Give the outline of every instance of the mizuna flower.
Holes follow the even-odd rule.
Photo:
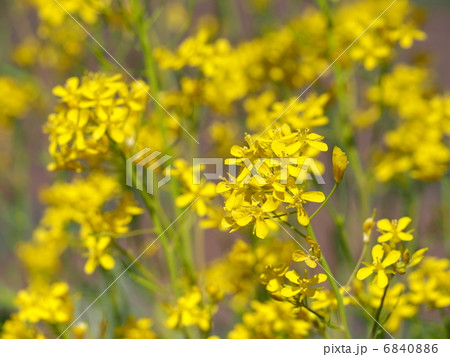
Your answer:
[[[88,259],[85,265],[84,269],[86,274],[92,274],[95,270],[98,265],[101,265],[104,269],[109,270],[113,269],[115,265],[114,258],[106,251],[111,241],[111,237],[102,237],[98,238],[90,236],[85,239],[84,244],[88,250]]]
[[[383,243],[391,240],[395,243],[402,241],[410,241],[413,239],[413,235],[410,233],[414,230],[410,230],[406,232],[403,232],[406,228],[411,222],[411,218],[407,217],[403,217],[398,220],[393,220],[383,219],[377,222],[377,227],[379,231],[382,235],[378,238],[378,242]]]
[[[387,275],[388,273],[392,274],[394,271],[386,269],[390,266],[398,262],[401,256],[400,251],[396,250],[391,250],[383,260],[383,257],[385,253],[384,249],[382,245],[375,245],[372,250],[372,255],[373,263],[363,263],[367,266],[358,270],[357,277],[360,281],[365,279],[374,273],[378,274],[375,279],[377,286],[381,288],[385,288],[388,283],[388,279]]]
[[[288,298],[295,297],[300,301],[308,297],[313,297],[315,294],[322,287],[315,287],[315,285],[319,284],[327,280],[327,276],[324,274],[317,274],[310,278],[308,278],[307,272],[305,269],[304,275],[300,276],[295,270],[291,270],[286,273],[285,276],[289,281],[293,285],[285,285],[281,290],[281,296]]]
[[[318,191],[309,191],[305,192],[304,189],[299,189],[295,188],[293,191],[293,196],[288,195],[284,195],[284,202],[290,203],[286,208],[295,207],[297,211],[297,219],[300,224],[304,226],[308,225],[310,221],[309,217],[303,206],[303,205],[309,201],[311,202],[315,202],[319,203],[325,201],[325,196],[322,192]]]

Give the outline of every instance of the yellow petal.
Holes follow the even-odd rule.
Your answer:
[[[304,210],[302,209],[300,209],[297,213],[297,217],[298,221],[301,225],[306,226],[309,224],[310,220],[308,216]]]
[[[382,289],[383,289],[387,286],[388,282],[388,279],[386,274],[384,270],[380,270],[378,271],[377,280],[377,286]]]
[[[237,145],[233,145],[231,148],[230,152],[231,154],[232,155],[236,157],[242,157],[242,149],[241,147]]]
[[[412,234],[403,232],[399,232],[397,233],[399,238],[403,241],[410,241],[414,239],[412,238],[414,238]]]
[[[92,257],[88,259],[84,267],[84,269],[85,273],[89,275],[93,273],[94,272],[97,265],[97,264],[96,260]]]
[[[101,256],[99,260],[100,264],[104,269],[109,270],[113,269],[115,265],[115,262],[112,256],[108,254],[105,254]]]
[[[97,244],[97,248],[100,250],[104,250],[109,244],[111,240],[111,238],[109,237],[101,237],[98,242]]]
[[[271,212],[277,209],[281,201],[275,200],[270,196],[269,197],[262,207],[264,211]]]
[[[393,251],[390,251],[382,263],[382,266],[385,267],[389,266],[395,263],[399,260],[401,255],[400,251],[396,250],[391,250]]]
[[[377,259],[381,260],[384,255],[384,250],[382,245],[375,245],[372,249],[372,257],[374,262],[378,261],[377,260]]]
[[[366,279],[369,276],[373,273],[373,268],[371,267],[364,267],[360,269],[359,269],[356,276],[357,276],[357,279],[362,280]]]
[[[278,279],[271,279],[267,285],[266,288],[269,292],[275,292],[279,289],[280,285],[277,280]]]
[[[267,235],[269,231],[267,224],[264,219],[258,219],[256,222],[256,227],[255,225],[256,231],[256,236],[259,238],[264,239]]]
[[[383,219],[379,221],[378,220],[377,225],[378,229],[385,231],[390,231],[392,230],[392,226],[390,221],[387,219]]]
[[[297,250],[293,252],[292,257],[293,261],[298,262],[304,261],[308,256],[305,252],[300,250]]]
[[[411,222],[412,221],[410,217],[402,217],[398,222],[397,230],[400,231],[404,230]]]
[[[279,157],[284,156],[284,151],[285,153],[286,148],[285,144],[279,141],[273,141],[271,145],[271,147],[274,153]]]
[[[301,198],[308,201],[315,202],[322,202],[325,200],[325,196],[322,192],[318,191],[308,191],[310,192],[305,192],[301,194]]]
[[[285,297],[291,297],[297,295],[300,291],[300,289],[299,288],[295,288],[290,286],[285,286],[281,291],[281,295]]]
[[[378,238],[378,242],[382,243],[383,242],[389,241],[393,237],[393,233],[389,232],[387,233],[386,233],[382,235]]]
[[[247,225],[252,221],[252,217],[248,216],[244,216],[235,220],[236,224],[237,224],[242,227]]]
[[[328,148],[327,144],[322,142],[316,141],[308,141],[309,146],[310,146],[320,151],[327,151],[328,149]]]
[[[285,276],[290,282],[294,283],[298,283],[298,281],[300,277],[298,274],[295,270],[289,270],[285,275]]]
[[[192,193],[186,193],[181,195],[176,198],[175,203],[177,207],[184,207],[188,205],[193,201],[195,200],[196,196]]]
[[[297,142],[295,143],[290,145],[286,148],[286,152],[288,155],[292,155],[298,151],[301,148],[302,144],[301,142]]]

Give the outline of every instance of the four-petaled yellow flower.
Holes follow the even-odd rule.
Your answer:
[[[109,270],[113,269],[115,265],[114,258],[106,251],[111,241],[111,238],[105,236],[98,238],[90,236],[85,239],[84,244],[88,249],[88,259],[85,265],[84,269],[86,274],[91,274],[95,271],[96,267],[100,264],[104,269]]]
[[[406,232],[403,232],[410,223],[412,218],[407,217],[403,217],[398,220],[394,220],[390,221],[387,219],[383,219],[378,221],[377,225],[379,232],[383,234],[378,238],[378,242],[383,243],[391,240],[395,243],[402,241],[410,241],[413,239],[413,235],[410,233],[414,230],[410,230]]]
[[[322,287],[312,287],[327,280],[327,276],[324,274],[315,274],[312,278],[308,278],[306,269],[303,277],[298,274],[295,270],[291,270],[286,273],[285,276],[293,285],[285,285],[281,290],[281,295],[287,298],[297,297],[300,302],[306,297],[313,297],[315,294]]]
[[[401,256],[400,251],[396,250],[391,250],[387,255],[383,261],[383,257],[385,253],[384,249],[382,245],[375,245],[372,250],[373,263],[363,263],[367,266],[362,268],[357,272],[357,277],[360,281],[365,279],[374,273],[378,274],[375,279],[377,284],[379,288],[384,288],[388,285],[388,280],[387,273],[394,273],[391,271],[387,271],[386,268],[398,262]]]

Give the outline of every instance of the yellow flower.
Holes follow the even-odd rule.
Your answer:
[[[302,250],[297,250],[293,252],[292,257],[293,261],[298,262],[305,262],[305,264],[312,268],[314,268],[317,266],[317,262],[320,260],[321,256],[321,250],[319,244],[316,242],[310,237],[306,237],[305,239],[309,244],[312,247],[306,252]]]
[[[21,83],[12,77],[0,76],[0,125],[5,126],[10,125],[13,120],[23,118],[29,108],[30,105],[35,98],[34,90],[30,85]]]
[[[242,322],[235,325],[232,331],[228,332],[228,337],[233,339],[264,338],[305,338],[308,334],[311,328],[311,324],[303,319],[299,314],[293,312],[292,306],[290,303],[282,301],[268,301],[262,302],[254,300],[250,303],[251,310],[243,314]]]
[[[413,44],[415,40],[423,41],[427,38],[426,33],[416,28],[415,24],[408,23],[410,24],[404,24],[397,29],[391,32],[391,37],[393,41],[398,41],[401,47],[405,49],[409,49]]]
[[[55,161],[48,167],[53,170],[58,169],[75,169],[79,171],[83,168],[83,164],[93,164],[98,155],[104,156],[108,151],[111,142],[121,145],[126,146],[125,140],[134,141],[136,137],[136,124],[140,114],[144,111],[147,98],[145,91],[149,87],[142,81],[128,85],[121,80],[121,75],[109,76],[98,74],[89,74],[79,79],[75,77],[69,78],[64,86],[56,86],[52,93],[60,98],[60,103],[56,108],[56,112],[50,115],[44,128],[50,139],[50,146],[49,151]]]
[[[211,308],[203,307],[202,296],[199,288],[194,285],[185,296],[178,298],[176,305],[172,307],[170,307],[169,316],[166,322],[168,327],[173,329],[191,326],[198,326],[201,330],[206,331],[210,329],[210,323],[212,315],[214,311]]]
[[[390,221],[387,219],[383,219],[377,222],[377,227],[379,231],[382,235],[378,238],[378,242],[383,243],[392,240],[393,244],[402,241],[410,241],[413,239],[412,230],[405,232],[403,232],[406,228],[411,222],[411,217],[403,217],[398,220],[394,220]]]
[[[265,270],[260,276],[260,282],[267,287],[266,288],[270,293],[274,293],[279,291],[285,279],[284,277],[289,267],[285,264],[279,264],[275,266],[269,265],[268,264]]]
[[[321,289],[321,287],[311,287],[327,280],[327,276],[324,274],[315,274],[312,278],[308,278],[306,269],[303,277],[298,274],[295,270],[291,270],[286,273],[285,276],[293,285],[286,285],[282,288],[281,293],[282,296],[287,298],[296,297],[300,301],[308,297],[313,297],[317,290]]]
[[[83,244],[88,250],[88,259],[85,265],[84,269],[86,274],[91,274],[95,271],[96,267],[100,264],[104,269],[109,270],[113,269],[115,265],[114,258],[106,251],[111,241],[111,238],[105,236],[98,238],[90,236],[85,238]]]
[[[333,175],[336,182],[338,183],[342,181],[344,173],[349,163],[348,159],[347,161],[347,156],[339,147],[335,146],[333,150],[332,158],[333,166]]]
[[[269,232],[269,228],[274,229],[278,228],[277,224],[271,219],[270,213],[278,208],[279,202],[269,198],[262,206],[255,202],[251,205],[243,205],[233,210],[230,216],[226,216],[223,221],[223,227],[232,228],[230,232],[233,232],[252,223],[254,226],[253,232],[258,238],[265,239]]]
[[[425,304],[428,308],[439,309],[450,306],[450,260],[446,259],[441,259],[430,257],[425,259],[419,268],[408,275],[408,285],[411,291],[410,299],[413,304]]]
[[[148,318],[143,318],[137,319],[132,316],[128,316],[126,324],[116,327],[114,332],[117,337],[127,339],[153,339],[157,337],[154,332],[151,328],[153,324],[152,319]]]
[[[360,280],[364,280],[375,272],[377,275],[375,279],[377,286],[381,288],[385,288],[388,284],[388,280],[387,273],[393,274],[395,272],[385,269],[388,267],[398,262],[401,256],[400,251],[396,250],[391,250],[387,255],[383,261],[383,257],[385,253],[382,245],[375,245],[372,250],[372,255],[373,263],[363,263],[367,266],[358,270],[357,277]]]
[[[36,282],[25,290],[19,291],[15,300],[15,304],[19,309],[18,317],[23,321],[27,321],[33,323],[44,321],[50,323],[68,323],[72,318],[73,306],[69,296],[69,285],[63,282],[57,282],[50,285],[43,282]]]
[[[312,202],[317,202],[319,203],[325,201],[325,196],[322,192],[318,191],[310,191],[306,192],[302,189],[296,189],[296,188],[292,190],[294,196],[284,195],[284,201],[290,203],[286,208],[295,207],[297,211],[297,219],[300,224],[304,226],[308,225],[310,221],[309,217],[303,206],[303,205],[309,201]]]
[[[200,184],[195,184],[189,181],[185,183],[185,188],[186,192],[176,198],[175,202],[178,207],[185,207],[187,206],[196,200],[194,206],[199,216],[205,216],[208,211],[208,204],[211,199],[216,196],[216,187],[214,183],[202,181]]]

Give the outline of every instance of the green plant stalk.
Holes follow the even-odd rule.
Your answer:
[[[325,272],[328,277],[329,282],[332,288],[334,294],[337,301],[338,309],[339,316],[344,330],[345,338],[351,338],[351,336],[348,325],[344,306],[343,299],[339,291],[339,288],[327,262],[323,254],[322,255],[319,261]],[[306,228],[308,234],[316,243],[317,241],[312,227],[310,223]]]
[[[152,53],[150,40],[147,31],[147,27],[145,20],[144,6],[142,4],[137,4],[137,0],[133,0],[135,9],[138,9],[138,14],[136,17],[136,23],[137,33],[143,55],[146,76],[148,79],[154,96],[157,97],[160,90],[160,86],[157,73],[155,60]],[[186,269],[191,278],[194,276],[193,259],[192,255],[188,253],[192,251],[191,247],[191,242],[187,233],[182,236],[181,242],[176,242],[175,247],[182,258],[183,256],[183,262]],[[165,149],[169,148],[167,129],[164,119],[164,114],[162,109],[158,104],[155,105],[158,117],[158,122],[163,139]],[[174,199],[178,196],[178,190],[175,179],[169,183],[171,194]],[[161,204],[158,200],[156,210],[162,210]],[[180,213],[174,205],[173,210],[177,215]]]
[[[156,64],[152,52],[147,25],[145,19],[145,6],[140,0],[132,0],[133,10],[136,14],[134,22],[135,22],[136,30],[143,56],[145,70],[145,74],[149,82],[153,96],[157,97],[160,87],[156,69]],[[178,295],[180,289],[176,283],[179,280],[176,271],[176,263],[173,252],[165,238],[161,240],[166,257],[169,266],[169,270],[173,287]],[[167,128],[164,119],[164,114],[161,107],[157,104],[155,104],[158,119],[158,123],[162,136],[164,144],[164,149],[168,148]],[[159,197],[152,202],[146,198],[141,194],[146,204],[148,209],[155,213],[160,212],[164,212]],[[186,250],[177,242],[176,247],[180,254],[183,258],[184,264],[187,267],[188,271],[192,271],[192,259],[185,254]],[[174,199],[177,195],[176,181],[172,180],[169,186],[171,190],[171,194]],[[176,207],[172,210],[178,215]],[[155,226],[161,223],[155,222]]]
[[[160,216],[159,217],[158,211],[155,207],[154,203],[159,203],[156,197],[152,200],[144,191],[139,191],[141,197],[145,205],[148,212],[153,220],[154,228],[155,232],[160,238],[165,256],[168,264],[171,283],[174,292],[177,297],[180,292],[178,284],[179,278],[177,272],[177,268],[173,253],[171,249],[165,233],[163,234],[164,231]],[[115,150],[122,160],[122,162],[119,166],[120,172],[123,172],[123,167],[125,166],[126,158],[124,153],[118,146],[114,146]],[[136,177],[133,170],[132,178],[132,182],[134,187],[136,186]],[[159,209],[160,214],[164,214],[164,210]],[[164,217],[167,222],[169,220],[165,217]],[[171,224],[167,223],[167,227]]]
[[[382,310],[387,293],[389,286],[390,283],[392,279],[389,279],[384,291],[380,304],[377,310],[375,318],[372,327],[371,332],[371,336],[372,340],[374,338],[378,327],[380,322],[379,321]]]
[[[355,263],[349,246],[348,239],[345,229],[345,223],[344,219],[342,215],[338,214],[332,204],[328,204],[326,208],[327,208],[331,216],[337,227],[338,246],[341,248],[346,259],[346,260],[350,267],[353,267]]]
[[[342,244],[342,248],[346,257],[349,262],[353,262],[353,259],[351,255],[347,240],[345,238],[344,234],[339,234],[339,239]],[[325,206],[331,197],[333,195],[339,184],[340,183],[336,182],[333,187],[332,189],[324,201],[318,208],[310,217],[311,221]],[[341,218],[340,220],[336,213],[332,213],[330,209],[330,213],[333,220],[337,226],[340,232],[343,231],[343,223]]]
[[[178,284],[179,278],[177,271],[177,267],[176,260],[167,238],[167,235],[162,233],[164,231],[159,217],[155,210],[152,200],[147,196],[145,192],[141,191],[140,190],[140,194],[149,212],[153,218],[153,221],[157,232],[161,232],[160,235],[163,234],[160,239],[166,259],[168,265],[172,288],[176,296],[180,296],[180,288]]]
[[[345,285],[346,286],[350,286],[350,285],[354,278],[363,260],[367,253],[369,245],[370,242],[364,242],[363,248],[361,252],[361,254],[348,280]]]
[[[135,257],[132,256],[127,250],[122,247],[116,242],[113,240],[112,242],[113,246],[125,256],[128,260],[130,264],[134,262],[133,264],[141,273],[148,281],[147,287],[152,287],[152,291],[156,292],[159,290],[164,290],[164,288],[161,283],[157,281],[157,280],[151,272],[142,265],[139,261],[135,261]]]
[[[352,127],[349,123],[349,100],[346,89],[347,82],[342,67],[336,62],[333,66],[333,71],[336,83],[337,96],[339,107],[339,119],[336,123],[335,130],[338,135],[337,137],[341,137],[351,165],[358,186],[362,209],[361,210],[361,219],[365,219],[368,214],[369,206],[369,201],[367,192],[366,181],[362,165],[360,156],[356,148],[354,140],[354,133]],[[333,21],[331,14],[330,6],[327,0],[318,0],[319,7],[327,20],[327,37],[329,45],[329,51],[328,55],[330,56],[336,47],[335,39],[333,33]]]
[[[324,201],[323,202],[314,213],[310,216],[310,220],[312,220],[320,211],[326,204],[333,194],[337,188],[339,183],[337,182],[336,182],[333,187],[331,191]]]
[[[296,227],[289,223],[289,222],[278,219],[278,221],[284,224],[290,228],[295,232],[304,238],[308,237],[306,236],[308,235],[306,235],[296,228]]]

